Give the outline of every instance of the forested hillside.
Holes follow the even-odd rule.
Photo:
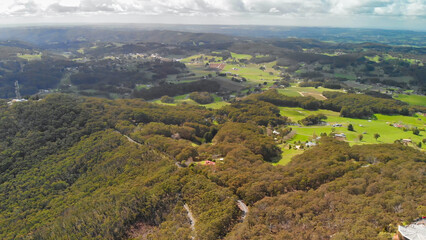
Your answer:
[[[317,146],[310,148],[283,167],[270,164],[288,150],[281,148],[271,132],[273,127],[287,133],[293,131],[285,126],[292,123],[288,117],[282,116],[277,105],[287,104],[287,99],[276,97],[272,91],[215,110],[188,104],[178,104],[174,106],[161,105],[137,99],[127,100],[113,100],[79,97],[62,94],[52,94],[42,99],[8,105],[5,101],[0,102],[0,222],[0,239],[274,239],[390,239],[399,224],[405,224],[426,214],[426,192],[424,188],[426,164],[425,153],[400,143],[351,146],[323,134]],[[318,101],[308,98],[295,100],[291,104],[310,106]],[[237,199],[246,203],[250,211],[243,214],[237,204]],[[330,97],[329,101],[337,106],[341,103]],[[190,222],[189,213],[196,222]]]

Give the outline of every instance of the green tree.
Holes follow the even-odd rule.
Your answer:
[[[364,135],[360,134],[358,136],[359,141],[362,141],[363,140],[363,136]]]
[[[174,102],[174,98],[170,97],[171,96],[163,95],[165,96],[161,97],[161,102],[166,103],[172,103]]]
[[[349,124],[347,128],[349,132],[350,131],[354,131],[353,125],[351,124]]]
[[[376,133],[375,132],[374,137],[376,140],[377,142],[377,140],[380,136],[380,134],[378,133]]]
[[[412,130],[414,135],[419,135],[420,133],[419,129],[417,128],[415,128]]]

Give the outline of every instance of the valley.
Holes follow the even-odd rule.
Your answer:
[[[369,31],[347,30],[346,41],[319,41],[332,38],[338,30],[328,30],[316,36],[321,40],[298,38],[252,38],[243,29],[233,35],[154,30],[65,28],[33,28],[34,39],[15,29],[21,39],[0,41],[0,212],[0,239],[336,239],[392,239],[399,228],[426,214],[425,189],[426,145],[425,44],[405,45],[403,39],[395,37],[363,44],[362,39],[372,39]],[[406,33],[406,43],[413,43],[415,34]],[[366,34],[355,39],[353,31]],[[4,34],[16,34],[11,29]],[[293,31],[304,36],[308,33]]]

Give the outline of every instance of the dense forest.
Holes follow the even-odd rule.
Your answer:
[[[152,30],[148,25],[138,30],[127,27],[84,27],[3,29],[0,44],[0,239],[150,239],[154,240],[275,239],[326,239],[339,240],[392,239],[398,228],[426,215],[426,174],[425,136],[426,50],[415,32],[400,33],[408,39],[388,36],[378,43],[340,43],[298,38],[281,38],[286,31],[304,37],[315,31],[319,40],[331,39],[369,39],[377,32],[339,29],[291,29],[251,27],[237,29],[234,25],[219,29],[214,26],[191,26],[191,31],[205,29],[230,35],[178,31],[187,27],[173,25],[174,30]],[[275,35],[279,38],[251,38]],[[358,31],[367,35],[355,37]],[[385,45],[394,42],[402,46]]]
[[[276,99],[271,91],[217,110],[186,104],[172,106],[160,105],[142,100],[110,100],[95,98],[84,98],[61,94],[52,94],[43,99],[7,105],[5,101],[0,102],[0,239],[192,239],[311,239],[390,239],[399,225],[425,215],[426,196],[424,187],[426,162],[425,153],[399,143],[350,146],[346,143],[323,135],[318,145],[297,156],[287,166],[275,166],[271,164],[283,151],[268,133],[272,127],[284,127],[291,121],[285,116],[281,116],[276,104],[307,104],[298,100],[288,103],[286,99]],[[236,201],[241,199],[251,210],[244,219]],[[319,115],[306,118],[302,124],[312,124],[325,119]],[[196,221],[192,230],[187,208]],[[199,164],[207,160],[215,164]]]

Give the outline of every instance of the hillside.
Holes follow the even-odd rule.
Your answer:
[[[424,39],[417,32],[379,31],[387,37],[375,39],[374,30],[235,26],[127,26],[111,26],[4,28],[0,31],[0,71],[0,213],[0,239],[212,239],[391,239],[399,228],[426,214],[426,192],[424,187],[426,164],[425,113],[426,75]],[[288,34],[308,38],[287,38]]]
[[[169,239],[174,236],[178,239],[218,239],[254,239],[310,238],[341,239],[349,236],[353,239],[386,239],[393,235],[397,225],[408,222],[425,214],[425,191],[423,187],[426,158],[425,153],[398,143],[353,146],[324,136],[318,145],[296,157],[287,166],[274,166],[269,163],[284,152],[262,126],[262,118],[275,118],[278,125],[289,121],[272,106],[260,101],[217,111],[187,104],[165,106],[138,100],[110,100],[94,98],[77,98],[70,95],[53,94],[40,101],[34,100],[9,106],[5,103],[1,104],[0,177],[0,239]],[[236,200],[242,200],[250,210],[245,220],[240,222],[242,214]],[[196,220],[192,231],[184,204]],[[268,105],[269,110],[261,113],[252,110],[259,109],[257,104]],[[236,116],[240,108],[245,114]]]

